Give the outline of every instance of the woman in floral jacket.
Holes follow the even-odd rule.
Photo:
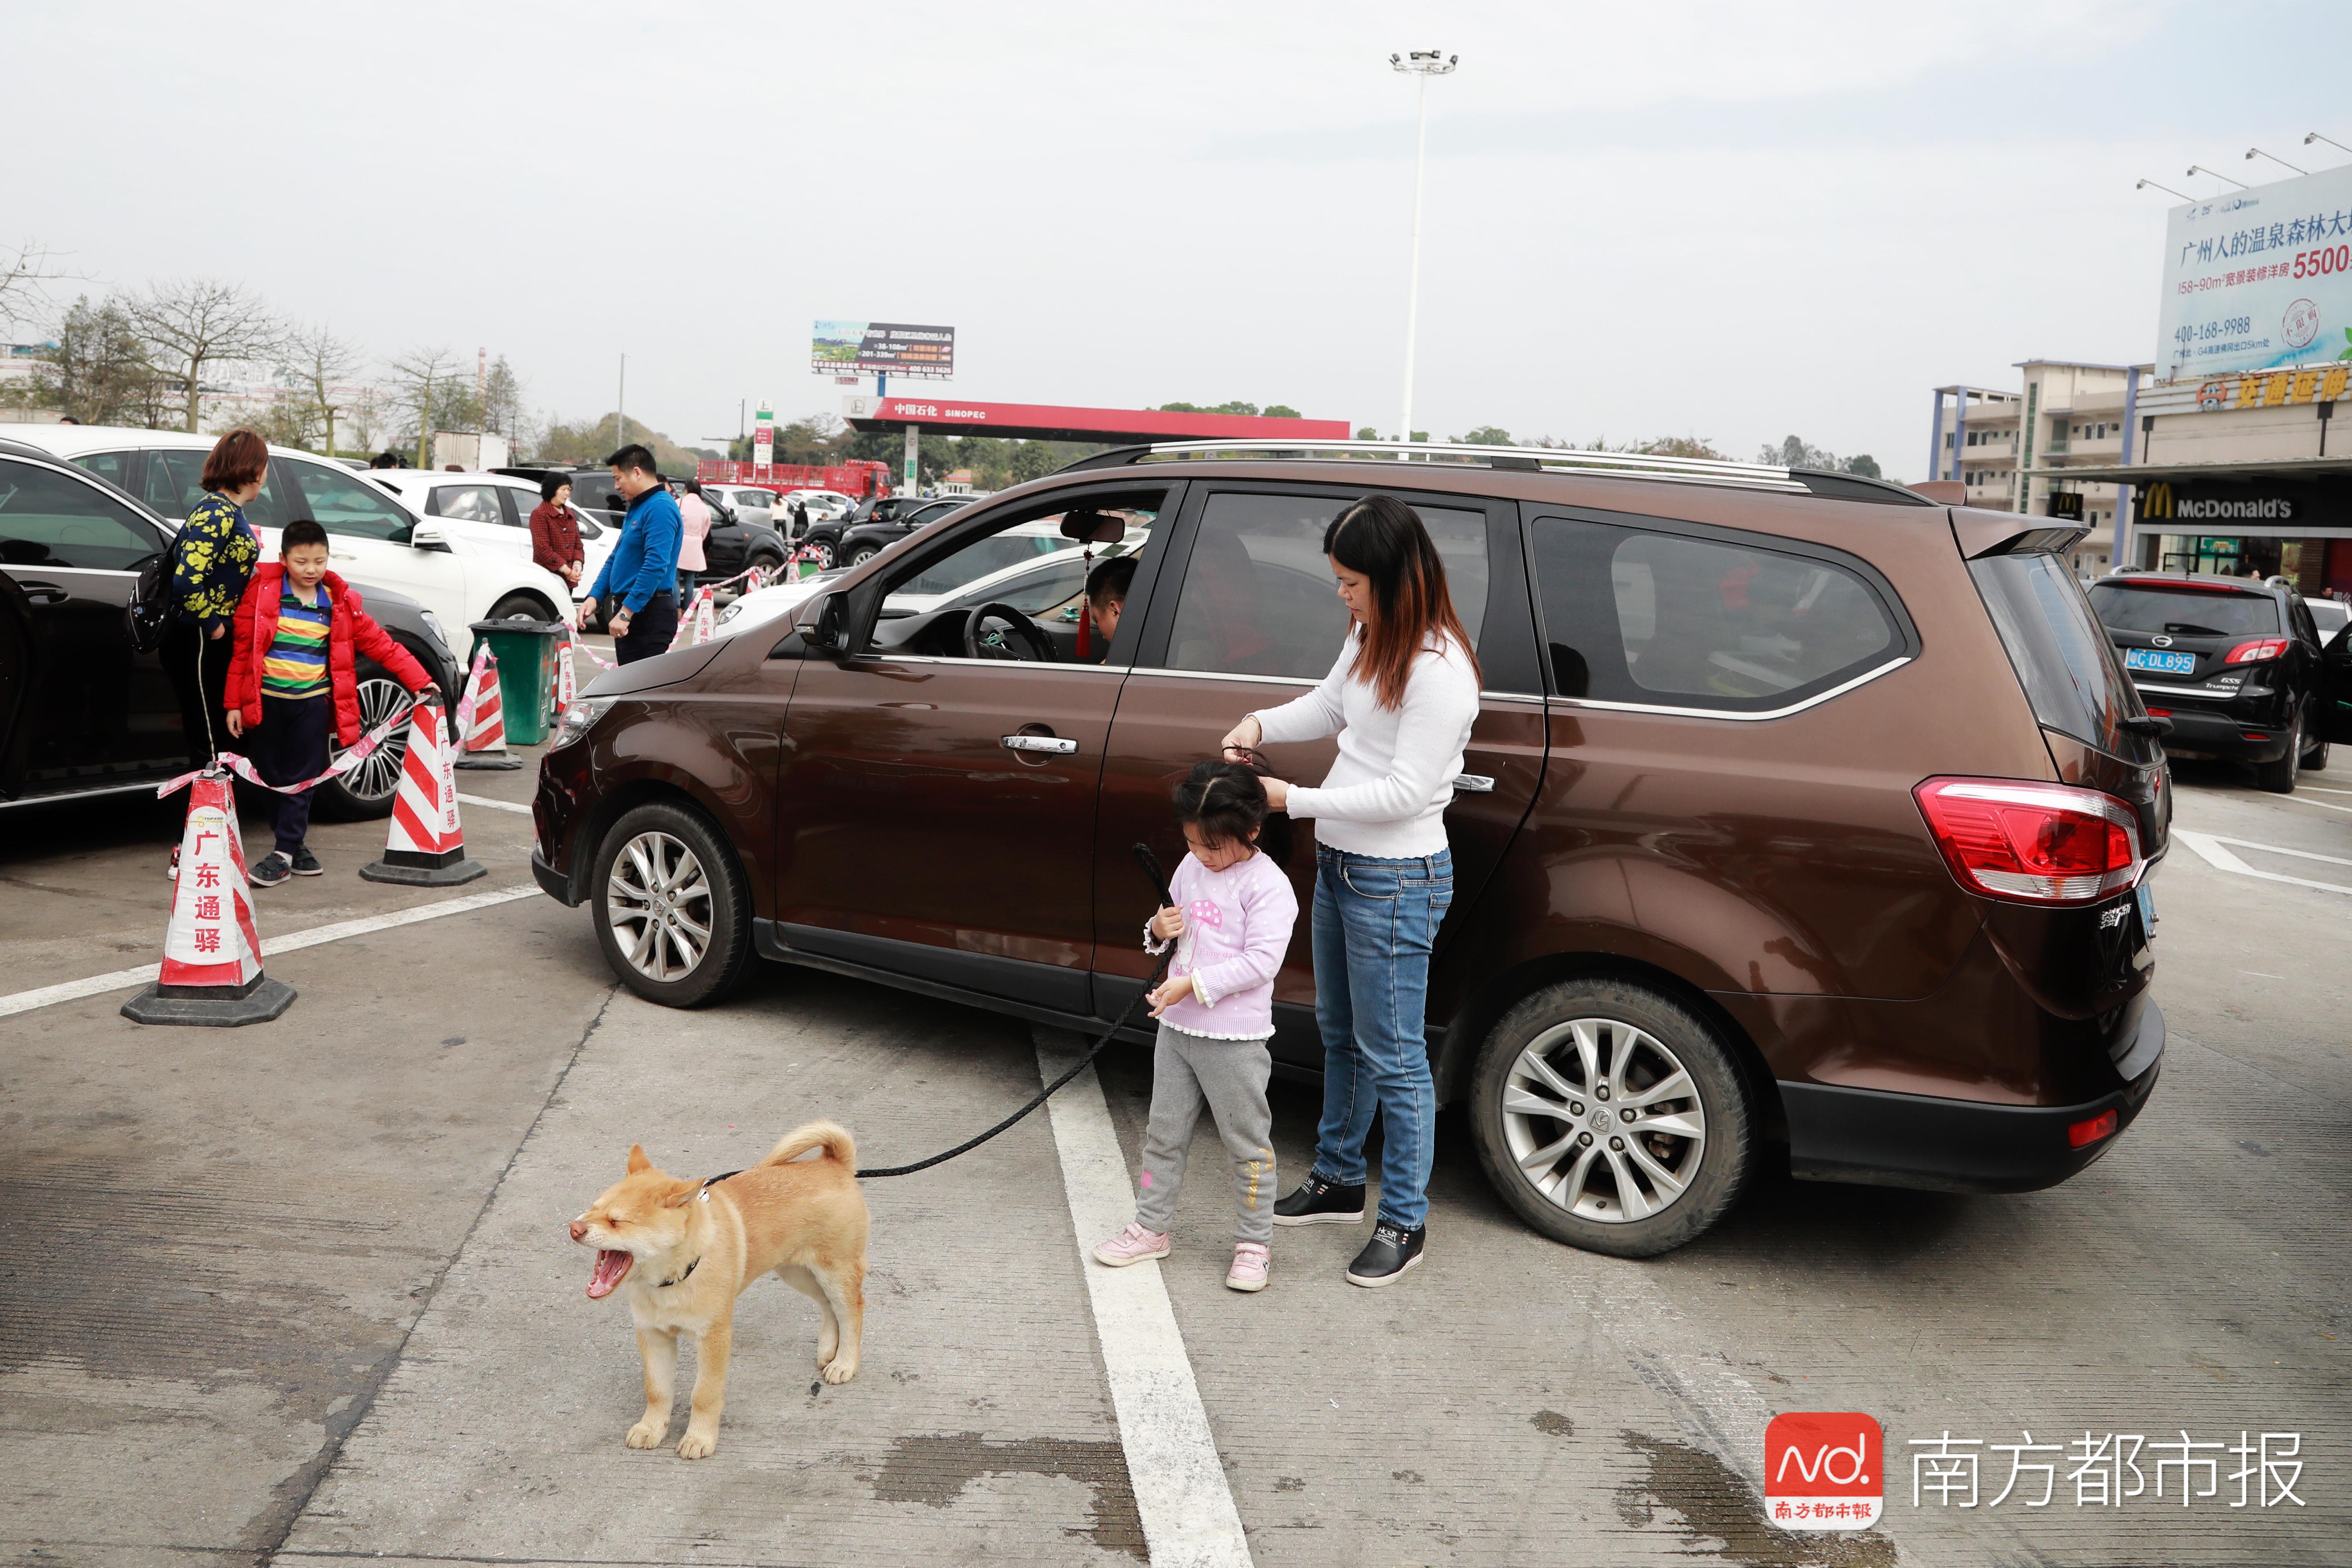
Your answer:
[[[222,437],[205,460],[200,480],[206,493],[192,510],[178,533],[173,552],[172,601],[176,614],[167,629],[162,653],[181,700],[187,743],[193,765],[203,766],[216,753],[232,647],[225,638],[261,555],[260,542],[242,510],[262,489],[268,477],[268,447],[258,434],[240,427]]]

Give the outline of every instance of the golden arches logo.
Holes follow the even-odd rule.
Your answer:
[[[2176,508],[2173,489],[2168,481],[2157,481],[2146,487],[2139,515],[2146,520],[2168,520],[2176,517]]]

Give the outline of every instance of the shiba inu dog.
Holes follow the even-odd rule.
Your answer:
[[[603,1193],[568,1228],[573,1242],[598,1249],[586,1295],[600,1300],[622,1291],[628,1303],[644,1366],[645,1412],[625,1438],[629,1447],[651,1448],[666,1440],[673,1401],[678,1334],[695,1336],[698,1365],[688,1425],[676,1450],[682,1458],[699,1458],[713,1453],[723,1404],[736,1298],[758,1277],[770,1272],[818,1302],[823,1315],[816,1358],[824,1381],[838,1384],[855,1376],[859,1362],[869,1215],[856,1180],[856,1150],[848,1131],[819,1121],[786,1135],[758,1165],[716,1182],[676,1178],[656,1168],[638,1144],[629,1150],[625,1177]],[[801,1158],[822,1148],[822,1158]]]

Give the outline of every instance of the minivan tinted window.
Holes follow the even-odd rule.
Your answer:
[[[1185,572],[1166,658],[1170,668],[1320,679],[1339,658],[1349,625],[1321,543],[1327,527],[1358,494],[1213,494],[1203,510]],[[1411,503],[1444,561],[1453,603],[1475,648],[1490,585],[1486,513],[1415,502]]]
[[[2231,590],[2153,588],[2102,583],[2093,584],[2091,602],[2100,620],[2109,628],[2143,633],[2195,636],[2225,636],[2274,634],[2281,629],[2277,602],[2270,596]]]
[[[2039,723],[2127,760],[2144,757],[2150,744],[2119,729],[2121,721],[2136,711],[2133,689],[2117,664],[2111,645],[2074,576],[2061,558],[2045,552],[1984,557],[1970,561],[1969,569]]]
[[[1549,658],[1557,689],[1563,696],[1643,705],[1766,713],[1806,700],[1883,665],[1903,652],[1903,634],[1875,587],[1853,570],[1822,558],[1721,540],[1550,516],[1534,520],[1531,530]]]

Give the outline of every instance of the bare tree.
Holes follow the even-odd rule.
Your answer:
[[[15,247],[0,247],[0,322],[40,318],[51,303],[45,286],[52,281],[82,276],[62,267],[56,254],[37,239],[28,239]]]
[[[59,318],[23,395],[34,405],[57,409],[86,425],[115,425],[137,422],[147,403],[156,374],[145,358],[141,342],[120,308],[111,301],[95,306],[83,295]]]
[[[390,360],[402,406],[414,411],[417,423],[417,467],[421,468],[430,466],[429,445],[436,407],[447,401],[456,362],[446,347],[414,348]]]
[[[323,423],[326,451],[332,456],[336,451],[336,418],[345,409],[340,401],[362,363],[358,346],[336,336],[330,327],[323,324],[289,330],[280,346],[282,373],[294,384],[316,416]]]
[[[358,449],[364,451],[374,448],[377,434],[385,417],[385,403],[383,395],[373,385],[362,385],[343,410]]]
[[[180,383],[184,399],[184,429],[192,434],[198,429],[200,378],[205,364],[270,358],[281,336],[281,326],[259,300],[238,286],[213,279],[160,283],[124,302],[127,314],[158,365],[170,369]]]

